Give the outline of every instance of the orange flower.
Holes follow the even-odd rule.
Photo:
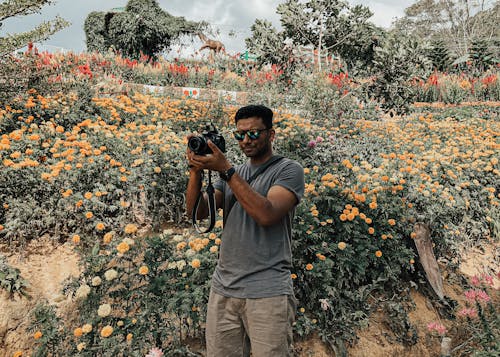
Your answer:
[[[376,257],[380,258],[382,256],[382,252],[379,250],[378,249],[375,253]]]
[[[42,332],[38,330],[38,331],[35,332],[33,336],[34,338],[35,339],[39,339],[43,336]]]
[[[309,264],[306,265],[306,270],[310,271],[311,270],[313,269],[313,265],[309,263]]]
[[[292,279],[296,279],[297,277],[297,275],[293,273],[292,272],[291,277]]]
[[[91,219],[93,217],[93,213],[91,212],[87,212],[86,211],[85,216],[87,219]]]
[[[341,251],[342,250],[346,249],[347,245],[345,242],[340,242],[338,243],[338,247]]]
[[[346,221],[347,219],[347,215],[343,213],[342,213],[339,218],[340,218],[341,221]]]
[[[122,242],[118,244],[116,248],[118,252],[122,254],[128,251],[130,248],[129,244],[126,244],[128,243],[122,241]]]
[[[103,241],[105,244],[109,244],[111,241],[113,237],[113,232],[107,232],[103,237]]]
[[[131,333],[128,333],[126,337],[127,342],[130,342],[132,340],[133,336]]]
[[[113,328],[109,325],[103,327],[100,334],[101,334],[102,337],[106,338],[110,336],[113,332]]]
[[[417,235],[416,232],[411,232],[410,235],[411,238],[414,239],[415,239]]]
[[[138,229],[136,225],[134,224],[127,224],[124,230],[126,234],[132,234],[136,232],[137,232]]]
[[[371,201],[373,202],[370,202],[369,207],[371,209],[376,209],[377,207],[377,203],[375,201]]]
[[[396,223],[397,222],[393,219],[389,219],[388,221],[389,225],[394,226]]]
[[[74,244],[79,244],[81,239],[79,235],[75,234],[74,236],[73,234],[72,240]]]
[[[142,275],[147,275],[149,271],[149,268],[146,266],[144,265],[140,267],[139,270],[139,274]]]
[[[373,227],[369,227],[368,232],[368,233],[372,235],[373,233],[374,235],[375,229]]]
[[[23,353],[23,352],[19,350],[15,352],[14,351],[13,357],[22,357]]]
[[[192,267],[196,269],[200,267],[201,265],[201,263],[199,259],[193,259],[190,264]]]
[[[81,337],[83,335],[83,331],[82,328],[79,327],[75,329],[74,332],[74,336],[77,337]]]
[[[105,227],[104,223],[100,222],[96,224],[96,228],[98,231],[102,231]]]
[[[84,195],[85,198],[87,199],[91,199],[93,195],[91,192],[86,192]]]

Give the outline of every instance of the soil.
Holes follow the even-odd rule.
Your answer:
[[[29,293],[33,299],[17,297],[10,299],[4,292],[0,294],[0,357],[12,357],[15,351],[23,351],[26,356],[33,342],[32,335],[25,330],[29,327],[29,315],[39,300],[44,299],[57,306],[58,315],[65,316],[71,311],[72,298],[62,295],[61,291],[65,280],[70,277],[75,277],[80,274],[79,257],[69,243],[58,245],[45,238],[33,241],[23,252],[13,252],[5,247],[0,246],[0,252],[6,257],[10,265],[19,269],[23,278],[30,283]],[[451,321],[441,320],[433,304],[418,291],[412,291],[411,296],[415,307],[407,314],[411,323],[418,331],[418,342],[412,346],[405,346],[398,342],[387,325],[384,314],[380,311],[371,316],[368,327],[358,332],[359,339],[356,344],[348,349],[349,356],[362,357],[414,356],[425,357],[440,356],[440,339],[430,337],[427,333],[427,323],[440,320],[449,329]],[[460,267],[461,272],[469,277],[486,272],[491,273],[494,268],[498,274],[498,248],[492,245],[483,249],[469,250]],[[327,357],[335,355],[316,335],[308,340],[297,342],[297,346],[300,351],[300,357]],[[463,290],[444,275],[444,294],[459,303],[463,303]],[[495,279],[496,289],[500,281]]]

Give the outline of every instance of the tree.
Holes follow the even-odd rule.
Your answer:
[[[431,43],[430,50],[428,54],[429,58],[432,62],[433,67],[439,71],[447,71],[451,64],[449,52],[447,46],[443,40],[433,40]]]
[[[382,104],[382,108],[387,112],[393,111],[398,114],[404,114],[408,112],[410,105],[413,101],[414,95],[410,81],[415,78],[427,78],[431,70],[431,64],[427,56],[428,48],[421,42],[409,37],[401,37],[398,33],[393,33],[387,37],[381,45],[375,49],[373,73],[375,79],[371,86],[370,91]]]
[[[478,40],[485,41],[489,50],[496,50],[498,58],[498,49],[495,44],[500,37],[500,28],[498,24],[500,20],[500,2],[483,0],[479,1],[461,0],[419,0],[405,10],[405,16],[395,23],[397,29],[407,35],[416,37],[430,41],[439,40],[444,40],[449,52],[454,54],[455,58],[461,57],[466,58],[469,54],[473,42]]]
[[[276,52],[286,47],[286,41],[294,46],[309,46],[315,49],[319,58],[325,53],[332,53],[342,58],[350,67],[357,66],[369,66],[373,58],[373,49],[383,35],[383,31],[367,21],[373,15],[367,7],[359,5],[351,8],[347,2],[339,0],[312,0],[305,2],[297,0],[288,0],[278,6],[277,13],[281,16],[280,20],[283,28],[283,32],[277,32],[270,24],[258,19],[252,27],[252,38],[246,40],[247,46],[251,51],[256,53],[261,59],[272,59],[277,57],[271,52]]]
[[[9,34],[5,37],[0,37],[0,56],[4,56],[12,52],[25,46],[31,42],[38,42],[46,39],[56,32],[68,26],[69,22],[59,17],[57,17],[50,21],[44,22],[33,29],[26,32],[15,34]],[[40,12],[40,9],[45,5],[54,2],[50,0],[6,0],[0,4],[0,27],[2,26],[2,22],[6,19],[18,16],[22,16]]]
[[[126,56],[132,58],[139,58],[141,54],[153,57],[170,48],[171,44],[183,34],[192,34],[203,29],[208,25],[204,22],[190,22],[181,17],[172,16],[161,8],[156,0],[129,0],[124,11],[120,12],[93,12],[89,14],[85,22],[84,29],[86,34],[87,50],[105,52],[111,47],[122,52]]]

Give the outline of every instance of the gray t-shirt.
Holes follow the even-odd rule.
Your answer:
[[[252,217],[236,201],[227,218],[223,231],[218,263],[214,272],[212,283],[212,290],[224,296],[242,298],[261,298],[293,293],[293,286],[290,273],[292,265],[292,224],[295,208],[285,215],[277,224],[265,227],[258,225]],[[277,185],[284,187],[294,193],[299,203],[304,193],[304,174],[302,166],[298,162],[285,158],[270,166],[251,183],[252,188],[265,197],[271,187]],[[247,180],[259,169],[260,165],[252,165],[248,162],[235,168],[236,172],[243,178]],[[226,208],[233,194],[228,184],[220,180],[215,183],[214,188],[223,192]]]

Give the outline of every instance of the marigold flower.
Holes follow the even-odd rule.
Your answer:
[[[370,202],[369,207],[371,209],[376,209],[377,207],[377,203],[375,201],[371,201],[373,202]]]
[[[108,233],[104,234],[103,239],[103,243],[108,244],[110,243],[113,237],[113,233],[114,234],[111,230],[111,232],[106,232]]]
[[[138,229],[136,225],[134,224],[127,224],[124,230],[126,234],[131,234],[136,233]]]
[[[139,270],[139,274],[142,275],[147,275],[149,271],[149,268],[146,266],[144,265],[140,267]]]
[[[382,256],[382,252],[379,250],[378,249],[375,253],[375,256],[379,258]]]
[[[78,234],[74,234],[76,235],[73,235],[72,240],[74,244],[79,244],[81,239],[81,238]]]
[[[91,324],[84,324],[82,327],[82,329],[83,333],[87,333],[91,332],[93,327],[92,326]]]
[[[109,304],[103,304],[99,306],[98,311],[98,316],[102,317],[106,317],[110,315],[111,311],[111,305]]]
[[[190,264],[192,267],[196,269],[200,267],[201,265],[201,263],[199,259],[193,259]]]
[[[83,331],[82,328],[79,327],[75,329],[73,333],[75,337],[81,337],[83,335]]]
[[[104,230],[105,226],[104,223],[100,222],[96,224],[96,228],[99,232],[100,231]]]
[[[411,238],[414,239],[415,239],[417,235],[416,232],[411,232],[410,235]]]
[[[297,275],[293,273],[292,272],[291,277],[292,279],[296,279],[297,277]]]
[[[95,287],[96,286],[97,286],[101,285],[102,281],[100,277],[98,276],[97,276],[93,278],[91,282],[91,285]]]
[[[211,248],[209,249],[211,253],[215,253],[218,252],[218,246],[214,245],[216,246],[209,247]]]
[[[82,342],[77,345],[77,349],[80,353],[84,348],[85,350],[86,344],[86,343]]]
[[[341,221],[346,221],[347,219],[347,215],[343,213],[339,216],[339,217]]]
[[[93,217],[93,213],[91,212],[87,212],[86,211],[85,216],[87,219],[91,219]]]
[[[42,332],[38,330],[38,331],[35,332],[33,336],[34,338],[35,339],[39,339],[43,336]]]
[[[129,333],[128,333],[126,337],[127,342],[130,342],[132,340],[133,336],[133,334]]]
[[[373,235],[375,233],[375,229],[373,227],[369,227],[368,229],[368,233],[371,235]]]
[[[23,352],[19,350],[15,352],[14,351],[13,357],[22,357],[23,353]]]
[[[154,170],[155,173],[160,173],[161,172],[161,168],[159,167],[155,167]]]
[[[91,192],[87,192],[84,194],[84,198],[88,199],[88,200],[92,198],[93,194]]]
[[[129,250],[130,248],[129,244],[126,244],[128,243],[122,241],[122,242],[118,244],[116,248],[119,253],[123,254]]]
[[[338,243],[338,247],[341,251],[342,250],[346,249],[347,245],[345,242],[340,242]]]
[[[388,221],[389,225],[394,226],[396,223],[397,222],[393,219],[389,219]]]
[[[220,238],[216,238],[214,242],[216,245],[220,245],[222,241],[221,240]]]
[[[113,328],[109,325],[108,325],[104,327],[103,327],[101,331],[100,335],[105,338],[109,337],[113,332]]]
[[[310,263],[308,264],[307,264],[305,268],[309,271],[313,269],[313,265]]]
[[[107,270],[104,274],[104,276],[107,281],[111,281],[115,279],[118,275],[117,271],[113,269],[109,269],[111,270]]]

